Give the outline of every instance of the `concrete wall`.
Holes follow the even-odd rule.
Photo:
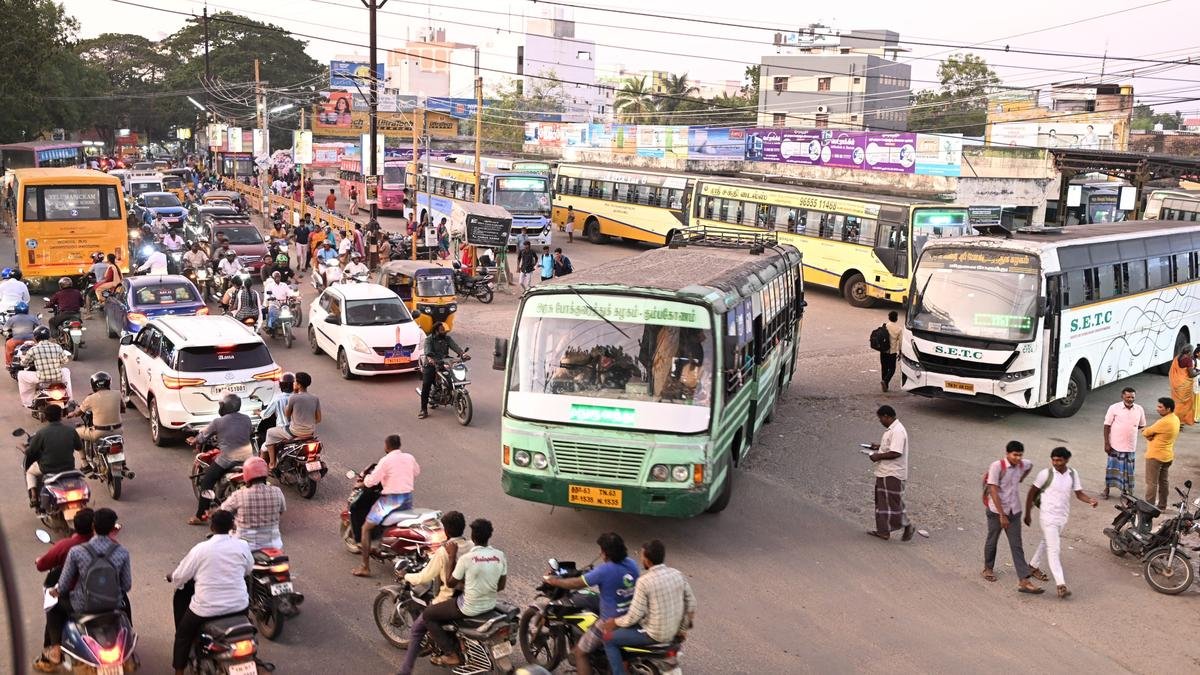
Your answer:
[[[1133,152],[1142,152],[1191,157],[1200,156],[1200,134],[1188,133],[1170,134],[1156,132],[1154,133],[1139,133],[1130,135],[1129,150]]]

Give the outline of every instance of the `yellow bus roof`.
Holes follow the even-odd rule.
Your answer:
[[[106,184],[121,185],[120,179],[116,176],[111,176],[103,172],[89,169],[61,168],[29,168],[12,170],[13,176],[23,185],[50,185],[62,183],[69,183]]]

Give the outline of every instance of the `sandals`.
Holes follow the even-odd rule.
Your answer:
[[[997,578],[992,569],[986,569],[981,572],[981,577],[985,579],[986,581],[993,582],[997,581]]]
[[[463,661],[459,658],[455,657],[453,661],[449,656],[437,655],[431,658],[431,663],[436,666],[445,667],[454,667],[462,665]]]
[[[1068,598],[1072,594],[1068,587],[1064,585],[1058,585],[1057,588],[1057,594],[1060,599],[1064,599]]]
[[[1029,571],[1031,577],[1044,582],[1049,580],[1049,577],[1042,571],[1036,567],[1031,567]]]
[[[207,518],[193,516],[188,519],[187,524],[195,526],[204,526],[209,524]]]
[[[869,535],[885,541],[891,540],[889,534],[884,534],[874,530],[869,530],[865,532]]]

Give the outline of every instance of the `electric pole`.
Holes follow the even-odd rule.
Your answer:
[[[412,181],[413,187],[411,209],[411,216],[409,220],[410,238],[410,258],[416,261],[417,244],[419,237],[423,235],[422,224],[419,214],[419,197],[421,168],[420,160],[428,161],[428,157],[421,158],[420,139],[424,129],[424,108],[417,106],[414,110],[414,114],[412,126]]]
[[[360,0],[369,9],[369,63],[370,77],[369,96],[369,172],[371,176],[379,177],[380,168],[377,164],[377,125],[378,103],[377,93],[378,85],[378,74],[376,69],[377,57],[377,10],[385,5],[388,0]],[[378,228],[378,189],[374,198],[370,202],[368,231]],[[362,148],[365,153],[368,149]]]
[[[204,56],[205,70],[204,93],[204,118],[205,122],[204,131],[206,138],[208,135],[208,125],[213,123],[209,112],[209,99],[208,90],[211,80],[211,74],[209,52],[209,19],[206,3],[203,11],[204,37]],[[208,159],[211,163],[211,148],[209,148],[209,155]],[[216,169],[211,164],[209,169]],[[206,148],[208,144],[206,141]]]
[[[475,53],[474,69],[475,79],[475,101],[476,105],[475,116],[475,152],[474,175],[474,190],[476,202],[482,202],[481,187],[481,145],[482,123],[482,78],[480,74],[480,55],[479,50],[476,46]]]

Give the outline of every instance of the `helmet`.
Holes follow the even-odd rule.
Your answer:
[[[104,254],[101,252],[95,252],[91,254],[91,259],[95,262],[102,262],[104,259]]]
[[[235,251],[231,250],[230,250],[226,252],[225,257],[230,259],[234,259],[237,255]],[[227,245],[227,243],[223,241],[223,244]]]
[[[34,339],[39,342],[50,339],[51,335],[50,329],[45,326],[38,326],[33,333]]]
[[[11,277],[13,272],[12,268],[6,267],[0,270],[0,278],[7,279]]]
[[[73,286],[73,281],[68,277],[62,277],[58,280],[58,284],[60,288],[69,288]]]
[[[18,302],[14,307],[14,312],[17,314],[28,314],[29,307],[28,303],[24,302]]]
[[[268,474],[268,467],[266,461],[260,457],[251,457],[242,463],[242,477],[245,482],[249,483],[257,479],[265,479]]]
[[[90,381],[93,392],[103,389],[110,389],[111,383],[111,377],[109,373],[104,371],[98,371],[91,376]]]
[[[456,261],[455,260],[452,264],[452,268],[456,270],[460,270],[462,266],[461,266],[460,262]]]
[[[11,272],[11,278],[19,280],[23,279],[23,273],[18,269],[13,269]]]
[[[219,406],[218,410],[219,416],[224,416],[240,410],[241,404],[241,400],[237,394],[229,393],[222,397],[219,402]]]
[[[281,251],[276,257],[276,263],[286,264],[290,261],[287,254]]]
[[[361,260],[363,256],[359,253],[356,251],[351,253],[350,258],[353,260]]]
[[[279,386],[282,393],[291,393],[294,391],[295,375],[290,372],[283,373],[279,382]]]

